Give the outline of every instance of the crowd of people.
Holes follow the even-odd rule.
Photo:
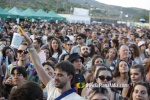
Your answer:
[[[88,25],[76,23],[48,23],[43,21],[39,22],[31,22],[23,21],[18,24],[14,21],[8,22],[0,23],[0,64],[0,100],[150,100],[150,33],[150,29],[139,27],[128,27],[124,25],[104,25],[92,24]],[[20,46],[16,48],[11,47],[12,38],[14,33],[19,33],[17,26],[18,25],[22,27],[24,34],[21,35],[25,38],[24,39]]]

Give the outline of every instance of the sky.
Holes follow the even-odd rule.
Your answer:
[[[99,1],[99,2],[111,5],[113,5],[125,7],[133,7],[142,8],[148,10],[150,10],[150,0],[96,0],[94,1]]]

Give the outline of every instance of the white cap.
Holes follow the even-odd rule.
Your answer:
[[[145,44],[145,41],[140,41],[138,44],[139,47],[144,44]]]

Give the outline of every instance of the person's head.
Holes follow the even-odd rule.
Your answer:
[[[119,41],[117,39],[113,39],[111,42],[111,47],[115,47],[115,48],[119,46]]]
[[[46,72],[47,73],[52,77],[54,77],[54,66],[49,62],[45,62],[41,65],[43,65],[44,69]]]
[[[109,47],[109,43],[105,42],[104,44],[103,42],[103,47],[102,48],[104,49]]]
[[[38,38],[36,38],[33,40],[33,44],[35,49],[39,49],[42,45],[42,40]]]
[[[113,60],[117,59],[117,50],[114,48],[110,48],[108,52],[108,54],[107,58],[112,58]]]
[[[138,36],[136,36],[134,40],[134,41],[137,46],[140,40],[141,42],[141,38]]]
[[[94,40],[98,38],[97,32],[95,31],[93,31],[91,35],[92,39]]]
[[[129,67],[126,61],[122,60],[120,60],[115,68],[114,73],[114,77],[120,77],[121,74],[124,74],[129,72]]]
[[[92,39],[92,43],[94,46],[98,46],[99,44],[98,39],[94,39],[93,41]]]
[[[5,45],[6,47],[7,43],[7,40],[5,38],[1,38],[3,39],[0,39],[0,43]]]
[[[134,83],[141,81],[144,81],[145,79],[145,74],[146,74],[144,66],[140,65],[135,65],[131,67],[130,70],[130,74],[131,82]]]
[[[7,57],[10,59],[14,59],[15,55],[13,51],[10,47],[4,47],[2,50],[3,57],[9,56]]]
[[[68,59],[74,66],[76,70],[81,70],[82,66],[82,65],[84,62],[84,58],[82,57],[77,53],[74,53],[70,54]]]
[[[50,62],[54,67],[58,62],[58,60],[56,58],[52,57],[50,57],[47,61]]]
[[[129,47],[126,45],[121,45],[119,49],[119,55],[121,60],[123,60],[128,59],[129,55]]]
[[[93,57],[92,61],[91,70],[94,70],[94,65],[97,64],[104,64],[103,58],[101,56],[97,55]]]
[[[59,56],[62,52],[62,46],[60,40],[58,38],[55,38],[51,39],[51,40],[49,44],[50,51],[53,55],[54,52],[58,52]]]
[[[68,54],[63,54],[60,59],[60,62],[68,59],[69,58],[69,54],[67,53]]]
[[[129,47],[133,54],[134,59],[135,58],[140,56],[140,52],[138,46],[135,44],[131,44]]]
[[[138,46],[141,52],[142,51],[146,49],[145,41],[139,41]]]
[[[78,44],[82,44],[85,43],[86,39],[86,35],[81,33],[79,34],[78,34],[76,39]]]
[[[75,73],[75,69],[72,63],[68,61],[64,61],[57,63],[54,68],[55,69],[54,72],[54,84],[56,88],[62,89],[67,86],[67,87],[70,86],[74,79]]]
[[[119,37],[119,33],[115,32],[114,34],[113,32],[113,37],[114,39],[118,39]]]
[[[19,86],[16,90],[11,93],[8,100],[43,100],[43,92],[40,86],[36,83],[31,81],[28,81],[23,84],[24,85]]]
[[[17,67],[14,67],[11,71],[11,73],[12,81],[14,85],[18,85],[22,84],[26,79],[27,81],[27,73],[25,68],[21,66]]]
[[[73,46],[73,42],[71,41],[67,41],[65,44],[65,49],[67,50],[71,50],[72,46]]]
[[[112,72],[109,68],[103,67],[101,69],[100,67],[97,71],[96,76],[96,81],[95,79],[96,83],[108,84],[111,83],[111,82],[113,78]]]
[[[76,40],[78,39],[76,39],[78,34],[76,33],[73,34],[74,38],[74,42],[78,41]]]
[[[92,58],[94,56],[95,52],[92,52],[96,50],[95,49],[94,45],[90,44],[88,46],[90,55],[88,55]]]
[[[150,87],[149,83],[143,82],[139,82],[135,84],[132,91],[130,96],[130,100],[150,100]]]
[[[87,100],[109,100],[109,94],[110,94],[108,90],[106,88],[102,87],[98,87],[96,88],[97,87],[93,88],[92,89],[89,93],[89,99]]]
[[[91,55],[90,54],[88,46],[84,45],[85,46],[81,46],[80,51],[80,53],[82,57],[87,58]]]
[[[29,60],[29,54],[27,50],[27,44],[26,43],[22,43],[19,47],[17,51],[18,60],[22,61]]]

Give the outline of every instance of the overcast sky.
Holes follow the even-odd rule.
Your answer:
[[[126,7],[136,7],[145,9],[150,10],[150,0],[96,0],[94,1],[99,1],[99,2],[111,5],[121,6]]]

